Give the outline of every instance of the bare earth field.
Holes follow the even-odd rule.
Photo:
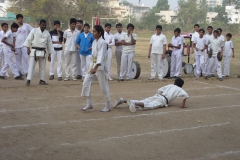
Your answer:
[[[131,160],[139,159],[146,160],[152,159],[157,160],[161,159],[168,160],[240,160],[240,127],[239,123],[240,103],[239,97],[240,93],[240,79],[235,77],[239,74],[239,64],[240,58],[238,57],[240,49],[236,48],[236,57],[232,62],[232,77],[224,79],[221,83],[215,78],[207,80],[201,79],[197,80],[191,75],[183,75],[182,77],[185,81],[184,88],[191,97],[187,100],[187,109],[179,109],[182,99],[177,99],[171,103],[169,107],[160,109],[144,111],[138,111],[134,114],[130,113],[126,104],[122,105],[108,113],[100,113],[99,110],[104,107],[104,101],[98,84],[94,83],[92,89],[94,108],[95,109],[85,112],[79,110],[86,105],[85,99],[80,96],[82,86],[82,82],[78,81],[58,82],[56,79],[52,81],[46,80],[50,85],[48,86],[39,86],[37,76],[38,72],[37,67],[35,77],[29,88],[25,86],[25,81],[17,81],[13,79],[13,75],[9,72],[11,77],[6,80],[0,80],[0,160],[24,160],[28,159],[41,160]],[[150,61],[146,58],[149,41],[149,38],[142,35],[139,40],[137,46],[136,60],[141,64],[142,73],[139,79],[128,82],[109,82],[112,102],[119,97],[123,97],[127,99],[142,99],[154,95],[157,89],[165,85],[173,83],[173,80],[166,79],[162,81],[148,81],[150,66]],[[116,78],[116,65],[115,58],[113,58],[112,78]],[[48,79],[49,65],[47,62],[47,67],[46,74]],[[238,47],[239,42],[236,37],[235,46]]]

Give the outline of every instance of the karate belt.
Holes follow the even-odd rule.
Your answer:
[[[164,97],[168,105],[168,100],[166,96],[162,95],[160,95]]]
[[[44,51],[44,57],[42,58],[45,58],[46,51],[45,48],[36,47],[32,47],[32,49],[35,49],[34,53],[35,61],[37,61],[36,52],[39,51]]]
[[[92,57],[92,63],[88,71],[89,74],[93,68],[94,64],[97,62],[97,58],[96,57]]]

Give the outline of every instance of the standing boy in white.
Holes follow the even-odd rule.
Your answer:
[[[54,71],[56,59],[56,57],[58,62],[57,69],[58,81],[61,81],[62,79],[62,68],[63,54],[62,47],[63,37],[63,33],[64,32],[60,31],[60,21],[54,21],[54,30],[50,31],[50,34],[51,36],[54,49],[54,54],[53,52],[50,56],[49,54],[50,66],[50,75],[49,80],[53,80],[54,78]]]
[[[4,58],[4,54],[3,49],[4,51],[4,45],[1,40],[2,40],[4,36],[8,29],[8,24],[7,23],[3,23],[1,24],[2,30],[0,32],[0,71],[6,62],[6,60]],[[8,73],[8,71],[7,71],[5,76],[8,77],[10,77]]]
[[[30,81],[33,79],[35,67],[37,62],[39,63],[39,80],[40,78],[39,84],[42,85],[48,85],[45,81],[45,71],[47,55],[46,54],[46,49],[47,49],[49,54],[55,53],[54,52],[54,50],[50,33],[47,31],[46,30],[46,21],[44,20],[40,20],[39,27],[40,28],[35,28],[31,31],[26,40],[24,43],[24,46],[28,47],[28,51],[30,54],[30,60],[27,78],[27,81],[26,86],[30,86]],[[31,47],[31,52],[30,50]]]
[[[199,32],[198,34],[199,30],[199,27],[201,27],[197,24],[195,24],[194,27],[195,32],[192,34],[191,43],[192,41],[192,53],[195,53],[196,51],[194,48],[193,44],[195,40],[195,38],[199,37]]]
[[[79,57],[77,51],[76,44],[76,40],[79,33],[76,29],[75,30],[77,20],[75,18],[71,18],[70,21],[70,28],[65,31],[63,37],[64,37],[65,49],[64,53],[65,59],[65,72],[66,76],[64,80],[65,81],[69,81],[70,73],[70,65],[72,65],[72,80],[77,81],[76,74],[76,67],[77,69],[76,59]]]
[[[27,47],[23,46],[23,44],[27,38],[28,34],[30,33],[33,28],[33,27],[26,23],[23,23],[23,15],[19,14],[17,14],[16,17],[19,27],[17,32],[16,33],[16,37],[15,48],[17,53],[16,58],[16,64],[21,75],[27,75],[28,73],[29,62],[28,59],[28,54]],[[23,61],[23,65],[22,64]],[[24,65],[24,67],[22,66]]]
[[[232,40],[231,42],[232,35],[233,34],[229,33],[226,35],[227,41],[226,40],[225,45],[224,50],[225,48],[224,57],[224,74],[223,76],[229,77],[230,75],[230,64],[231,58],[234,58],[234,48]]]
[[[214,71],[212,70],[207,69],[207,68],[209,61],[208,54],[206,54],[205,57],[205,77],[208,76],[212,76],[213,75],[214,77]],[[208,29],[208,32],[205,36],[206,40],[207,38],[208,44],[210,40],[214,38],[213,33],[213,27],[212,26],[208,26],[207,31]],[[211,47],[210,44],[208,46],[207,53],[210,52]],[[209,70],[209,74],[208,72]]]
[[[122,41],[123,48],[121,62],[120,77],[120,81],[124,81],[124,79],[125,77],[127,81],[130,80],[131,80],[132,66],[133,64],[136,47],[137,34],[133,33],[134,27],[134,25],[130,23],[130,24],[127,25],[127,33],[123,34]]]
[[[200,29],[199,32],[199,37],[195,38],[194,43],[194,49],[196,50],[195,55],[196,66],[197,76],[196,78],[198,79],[200,76],[202,70],[202,73],[205,73],[204,56],[205,51],[208,47],[208,41],[207,39],[203,37],[205,32],[203,29]]]
[[[7,23],[3,23],[2,25],[6,32],[1,40],[4,45],[3,44],[3,49],[4,57],[6,62],[2,68],[0,72],[0,79],[5,79],[4,75],[5,76],[8,69],[9,68],[11,69],[13,74],[14,74],[15,80],[22,80],[25,78],[22,78],[18,71],[17,67],[14,61],[13,54],[13,52],[15,52],[14,38],[13,33],[17,31],[19,26],[15,23],[12,23],[11,28],[11,30],[7,31],[8,27],[8,25]]]
[[[116,48],[115,49],[115,53],[117,65],[117,76],[118,74],[117,80],[120,80],[120,76],[121,60],[123,47],[122,46],[122,42],[121,42],[123,34],[124,34],[126,33],[122,31],[122,25],[123,24],[119,23],[117,24],[116,25],[117,33],[114,34],[115,44]]]
[[[162,31],[162,27],[161,25],[157,25],[156,28],[156,34],[155,34],[151,37],[149,50],[148,57],[149,58],[151,58],[151,77],[148,79],[151,80],[155,79],[156,74],[161,81],[163,78],[163,60],[165,57],[166,48],[167,42],[166,36],[161,33]]]
[[[107,23],[105,25],[105,31],[104,35],[106,43],[108,44],[108,48],[107,52],[108,56],[107,58],[108,74],[108,80],[110,81],[114,80],[110,77],[111,72],[112,58],[112,48],[115,44],[115,40],[113,34],[110,33],[111,28],[111,24]]]

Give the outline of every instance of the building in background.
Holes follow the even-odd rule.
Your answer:
[[[227,6],[226,5],[225,10],[227,14],[228,19],[229,17],[229,22],[227,23],[232,24],[239,24],[240,22],[240,9],[236,9],[235,6]]]
[[[0,0],[0,22],[2,23],[3,21],[10,22],[14,21],[16,15],[10,12],[7,12],[7,7],[8,9],[9,4],[8,0]]]
[[[210,8],[214,8],[218,6],[222,6],[223,2],[223,0],[206,0],[207,4],[209,7]],[[199,3],[203,0],[196,0],[197,3]]]

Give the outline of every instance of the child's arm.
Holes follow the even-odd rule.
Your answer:
[[[151,56],[152,44],[150,44],[149,49],[148,58],[152,57]]]
[[[6,41],[7,37],[5,37],[2,39],[2,43],[3,43],[11,47],[12,48],[14,48],[14,45],[7,42]]]
[[[234,48],[232,48],[232,58],[235,58],[234,52]]]
[[[185,105],[187,99],[183,99],[182,106],[181,104],[180,108],[187,108]]]

